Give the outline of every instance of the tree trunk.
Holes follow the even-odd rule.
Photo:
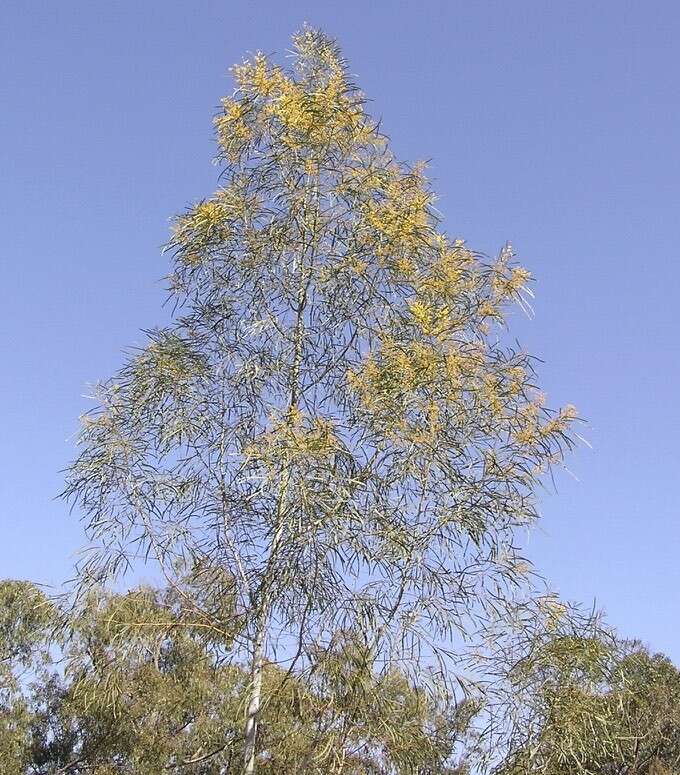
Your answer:
[[[251,673],[250,695],[245,728],[245,775],[254,775],[256,768],[258,718],[261,700],[264,640],[269,608],[266,602],[261,600],[253,650]],[[297,409],[300,390],[300,374],[303,354],[304,314],[306,305],[309,276],[305,271],[303,259],[295,254],[295,267],[299,272],[295,311],[296,319],[293,336],[294,352],[290,381],[290,396],[287,423],[292,418],[293,411]],[[277,526],[270,550],[267,571],[262,578],[267,578],[269,568],[277,556],[279,548],[284,532],[284,505],[289,482],[290,472],[287,464],[282,473],[277,510]]]
[[[245,775],[254,775],[256,766],[256,749],[259,713],[261,697],[263,661],[264,623],[259,622],[255,638],[252,661],[251,672],[250,695],[245,726],[245,738],[244,771]]]

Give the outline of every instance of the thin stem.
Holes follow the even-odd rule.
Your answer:
[[[264,660],[264,632],[266,624],[266,619],[262,614],[259,618],[254,643],[251,671],[250,697],[247,712],[245,731],[244,771],[246,775],[251,775],[255,774],[257,742],[258,720],[261,701],[263,664]]]

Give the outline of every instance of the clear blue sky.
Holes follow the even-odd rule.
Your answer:
[[[563,596],[601,605],[624,634],[641,638],[680,661],[678,473],[680,352],[677,309],[680,286],[680,126],[679,73],[680,5],[675,2],[574,1],[320,2],[223,0],[118,2],[6,0],[0,15],[0,323],[0,575],[56,583],[68,576],[81,535],[78,523],[54,497],[61,490],[61,470],[71,458],[78,415],[88,407],[86,384],[114,372],[123,348],[141,340],[139,329],[162,322],[164,258],[159,255],[171,215],[215,188],[211,117],[220,97],[232,90],[226,69],[249,51],[286,52],[290,34],[306,20],[337,37],[401,158],[429,158],[448,232],[491,254],[509,238],[537,280],[536,320],[515,319],[517,333],[525,347],[546,361],[541,373],[552,404],[574,402],[591,423],[585,432],[595,449],[581,448],[570,462],[576,478],[560,477],[558,494],[542,496],[543,521],[529,540],[529,553]]]

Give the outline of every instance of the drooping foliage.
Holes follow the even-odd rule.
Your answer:
[[[576,630],[567,625],[534,641],[528,652],[514,667],[512,675],[515,708],[518,712],[513,721],[508,755],[495,771],[500,775],[672,775],[680,770],[680,673],[667,657],[651,654],[637,642],[619,640],[603,630]]]
[[[249,667],[226,658],[233,644],[196,614],[193,602],[201,583],[196,577],[189,597],[172,588],[139,587],[124,594],[90,593],[78,619],[69,621],[32,583],[8,581],[0,582],[0,774],[5,775],[143,775],[182,772],[198,775],[241,775],[243,768],[243,716],[249,700]],[[495,775],[671,775],[680,769],[680,671],[663,655],[652,655],[637,642],[621,641],[602,627],[563,618],[550,630],[527,641],[510,674],[514,695],[506,707],[505,738],[498,738]],[[337,632],[326,650],[315,655],[315,672],[299,675],[269,661],[263,667],[263,695],[258,738],[260,772],[276,774],[396,775],[464,775],[489,771],[474,729],[479,706],[469,702],[441,706],[397,669],[376,670],[364,645],[352,633]]]
[[[503,344],[507,305],[527,302],[529,273],[515,265],[509,245],[491,262],[443,230],[422,165],[410,167],[396,160],[353,83],[336,45],[319,32],[307,28],[295,37],[292,69],[287,71],[260,54],[234,68],[236,89],[215,120],[221,176],[218,191],[177,218],[169,247],[174,258],[169,284],[178,308],[172,326],[150,332],[148,344],[98,389],[99,407],[84,418],[78,458],[70,469],[66,494],[83,514],[93,547],[81,570],[83,596],[90,584],[109,583],[144,560],[153,564],[171,586],[184,586],[183,568],[197,568],[229,585],[231,638],[252,659],[250,734],[253,747],[265,662],[277,655],[289,658],[296,670],[310,670],[339,632],[353,632],[387,675],[393,666],[441,688],[471,674],[455,673],[463,642],[500,618],[522,584],[527,566],[516,553],[515,533],[536,518],[534,495],[542,477],[571,444],[572,407],[551,413],[535,385],[531,357]],[[198,602],[207,621],[214,613]]]
[[[23,690],[31,675],[42,675],[43,663],[49,660],[49,655],[45,650],[41,653],[38,645],[54,622],[55,610],[35,586],[27,582],[1,581],[0,589],[0,773],[21,773],[26,763],[27,751],[26,742],[32,716],[31,709],[26,700]]]

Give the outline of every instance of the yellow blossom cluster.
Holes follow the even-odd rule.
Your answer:
[[[514,434],[515,441],[524,446],[531,446],[539,440],[540,436],[540,418],[543,402],[542,397],[537,397],[535,400],[528,402],[520,408],[517,414],[517,423],[518,427]]]
[[[222,98],[223,113],[215,117],[213,121],[218,143],[230,162],[237,162],[254,137],[254,128],[252,123],[249,119],[253,109],[246,100],[240,100],[230,97]]]
[[[513,366],[505,370],[505,375],[507,382],[507,388],[509,395],[514,396],[519,395],[525,388],[527,375],[525,369],[520,366]]]
[[[444,357],[444,362],[446,377],[452,391],[460,388],[464,381],[470,384],[474,384],[474,377],[484,369],[485,363],[485,349],[483,343],[470,343],[463,346],[452,345],[447,348]]]
[[[445,235],[437,234],[430,240],[435,252],[435,258],[424,262],[413,279],[416,297],[408,303],[415,323],[423,333],[443,340],[450,334],[464,326],[469,316],[467,312],[470,298],[478,298],[477,314],[482,318],[492,317],[502,320],[502,313],[498,304],[487,297],[478,297],[484,282],[475,256],[460,239],[450,243]]]
[[[245,454],[251,459],[272,466],[283,457],[290,459],[325,460],[340,446],[332,421],[322,417],[306,417],[296,408],[291,408],[283,418],[273,418],[272,427],[245,450]]]
[[[340,173],[337,184],[337,192],[341,195],[363,201],[367,201],[384,187],[391,173],[382,165],[358,163],[356,164],[348,164]],[[375,144],[385,139],[381,136],[376,134],[372,140]]]
[[[508,272],[504,271],[495,272],[492,281],[492,288],[497,299],[506,299],[517,295],[521,290],[525,288],[531,279],[531,275],[527,270],[522,267],[515,267]]]
[[[173,225],[173,242],[181,251],[183,260],[189,264],[198,264],[203,258],[203,251],[209,246],[223,242],[230,237],[230,212],[223,202],[216,199],[212,199],[198,203],[183,215],[178,217]]]
[[[398,398],[409,392],[434,382],[440,373],[441,359],[436,350],[426,344],[415,342],[401,345],[390,339],[385,339],[382,343],[379,353],[370,355],[364,362],[359,370],[351,370],[348,374],[348,382],[350,387],[357,392],[364,408],[372,411],[391,399]]]
[[[531,279],[531,274],[523,267],[512,267],[511,263],[514,256],[512,246],[508,243],[502,251],[493,269],[491,281],[491,288],[496,301],[503,301],[517,296],[522,290],[526,288]]]
[[[576,409],[573,405],[568,404],[557,412],[557,414],[545,423],[540,429],[541,435],[546,436],[566,432],[570,424],[579,417]]]
[[[288,79],[281,80],[279,94],[268,104],[267,111],[278,123],[281,128],[281,139],[287,146],[298,149],[309,146],[324,146],[333,141],[348,149],[352,143],[362,140],[355,135],[365,121],[364,112],[358,99],[350,93],[344,73],[337,68],[321,88],[311,91],[305,84]]]
[[[437,251],[437,259],[427,267],[427,271],[419,278],[418,287],[419,294],[443,298],[450,298],[465,290],[468,284],[468,278],[475,265],[475,259],[474,255],[461,240],[456,240],[453,244],[449,243],[445,235],[439,235],[434,238],[434,245]]]
[[[539,396],[523,406],[519,413],[521,426],[515,434],[515,440],[520,444],[531,447],[553,436],[566,433],[570,425],[578,416],[576,408],[570,404],[562,408],[550,419],[541,424],[544,396]]]
[[[365,215],[367,223],[375,230],[377,237],[375,252],[377,256],[387,258],[401,258],[406,261],[405,267],[414,268],[410,257],[429,245],[432,229],[432,217],[430,212],[433,196],[426,188],[421,170],[417,169],[413,173],[404,174],[394,171],[382,189],[379,196],[367,203]]]
[[[444,304],[438,304],[432,301],[426,301],[417,298],[408,302],[408,306],[411,314],[416,325],[421,332],[427,336],[432,336],[440,339],[446,336],[456,324],[456,319],[448,305]]]
[[[490,412],[494,418],[499,419],[502,417],[505,406],[502,393],[502,385],[500,377],[494,373],[488,373],[483,376],[482,383],[480,389],[480,397],[484,405]]]
[[[245,93],[256,94],[262,97],[267,97],[279,88],[282,81],[285,80],[285,76],[279,67],[270,65],[265,55],[259,51],[253,58],[233,67],[232,71],[239,90]]]
[[[488,299],[483,299],[479,305],[478,310],[479,316],[483,319],[494,319],[499,321],[503,321],[503,314],[498,304]]]
[[[237,181],[232,185],[221,189],[210,199],[199,202],[182,215],[176,218],[173,227],[172,245],[176,247],[183,262],[191,266],[201,263],[210,254],[210,249],[223,244],[233,235],[234,224],[254,219],[260,207],[260,203],[256,195],[247,195]]]
[[[280,143],[288,149],[314,153],[315,148],[328,146],[334,143],[348,151],[354,144],[370,142],[374,131],[363,110],[361,98],[349,85],[340,60],[328,52],[327,71],[315,81],[299,80],[287,75],[279,66],[271,66],[264,54],[258,53],[254,58],[234,67],[233,72],[238,87],[234,96],[222,100],[222,113],[214,119],[218,141],[227,158],[233,162],[237,161],[253,141],[264,136],[272,144]],[[314,161],[307,158],[304,163],[309,162],[308,173],[313,169]]]

